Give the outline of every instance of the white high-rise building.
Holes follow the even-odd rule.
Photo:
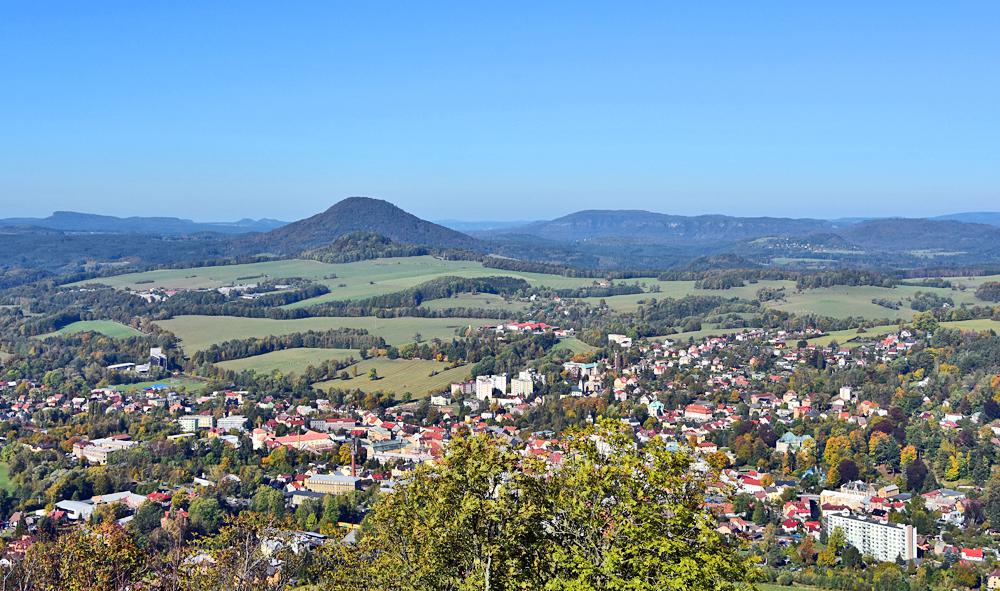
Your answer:
[[[511,380],[511,395],[515,397],[525,397],[533,395],[534,384],[533,380],[520,377]]]
[[[893,524],[886,524],[860,516],[842,515],[831,514],[825,517],[827,533],[831,534],[838,527],[844,532],[847,543],[853,546],[863,555],[868,555],[885,562],[893,562],[900,558],[906,561],[917,559],[916,541],[917,533],[913,525]]]
[[[475,388],[476,396],[479,400],[484,400],[494,397],[493,390],[499,390],[501,395],[505,394],[507,389],[507,374],[499,374],[501,375],[478,376],[476,379],[476,384]]]

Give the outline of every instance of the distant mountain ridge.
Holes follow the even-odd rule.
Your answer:
[[[462,256],[457,250],[567,267],[613,269],[701,269],[752,266],[812,269],[847,268],[907,269],[953,267],[1000,268],[1000,227],[954,219],[892,218],[826,220],[805,218],[743,217],[720,215],[682,216],[635,210],[585,210],[557,218],[512,227],[488,222],[472,236],[417,217],[384,200],[352,196],[311,217],[287,224],[273,220],[249,220],[210,224],[175,218],[120,218],[60,211],[47,218],[12,218],[0,221],[0,276],[33,277],[24,270],[61,274],[172,264],[203,264],[207,261],[303,256],[329,262],[345,262],[381,256],[409,256],[417,253]],[[991,213],[945,215],[987,221]]]
[[[237,238],[234,242],[237,248],[280,254],[293,254],[327,245],[346,235],[360,233],[380,235],[400,244],[420,245],[434,248],[479,250],[483,246],[478,240],[462,233],[422,219],[407,212],[387,201],[365,197],[350,197],[339,202],[323,212],[264,233],[247,235]]]
[[[1000,212],[964,212],[932,217],[928,219],[937,220],[947,220],[971,223],[987,224],[1000,227]]]
[[[66,211],[57,211],[45,218],[0,218],[0,227],[34,227],[67,232],[102,233],[150,233],[169,236],[177,236],[208,232],[224,234],[236,234],[269,231],[287,224],[282,221],[264,218],[257,220],[246,218],[233,222],[197,222],[187,219],[172,217],[123,217]]]
[[[829,232],[845,225],[825,220],[764,217],[739,217],[720,215],[683,216],[658,213],[641,210],[584,210],[548,221],[537,222],[508,230],[516,233],[543,236],[550,239],[566,241],[583,241],[599,239],[628,239],[638,241],[652,241],[664,244],[745,240],[765,236],[790,236]]]

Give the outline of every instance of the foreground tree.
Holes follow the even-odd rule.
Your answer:
[[[409,482],[377,502],[355,545],[329,550],[320,569],[326,588],[338,590],[451,591],[479,590],[492,591],[548,589],[552,591],[645,590],[731,590],[747,588],[754,568],[738,543],[717,533],[711,517],[703,508],[706,477],[693,472],[690,455],[669,452],[659,440],[639,448],[625,430],[610,422],[594,432],[577,433],[572,439],[561,467],[547,473],[542,465],[485,436],[455,440],[441,463],[419,468]]]

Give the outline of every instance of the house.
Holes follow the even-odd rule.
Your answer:
[[[990,591],[1000,590],[1000,569],[996,569],[990,573],[987,577],[987,589]]]
[[[131,441],[128,435],[120,435],[111,437],[79,442],[75,443],[73,447],[73,455],[79,458],[84,459],[93,464],[106,465],[111,454],[128,448],[137,445],[137,442]]]
[[[342,494],[352,492],[360,488],[361,478],[337,474],[316,474],[308,478],[303,482],[306,489],[312,492],[327,494]]]
[[[690,404],[685,407],[684,416],[685,419],[699,422],[705,422],[710,421],[713,417],[713,412],[709,407],[703,404],[693,403],[695,404]]]
[[[775,443],[775,448],[778,453],[782,453],[795,452],[799,450],[805,442],[814,439],[811,435],[806,434],[806,435],[799,436],[787,430]]]
[[[214,416],[207,414],[203,415],[186,415],[179,418],[178,423],[183,432],[195,432],[201,429],[211,429],[214,424]]]
[[[55,503],[56,508],[65,512],[67,518],[74,521],[79,520],[89,521],[96,507],[91,503],[79,501],[65,500]]]
[[[962,548],[960,551],[960,558],[963,560],[973,562],[984,562],[984,551],[980,548]]]
[[[328,434],[311,431],[307,431],[304,433],[273,438],[271,441],[273,446],[284,446],[299,450],[321,451],[333,447],[335,443]]]

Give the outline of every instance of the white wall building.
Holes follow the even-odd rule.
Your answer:
[[[216,424],[217,428],[225,432],[233,430],[239,431],[241,432],[245,430],[245,426],[247,419],[241,415],[231,415],[218,419]]]
[[[210,415],[187,415],[179,418],[178,423],[182,431],[187,432],[194,432],[200,429],[209,429],[213,427],[214,417]]]
[[[494,397],[493,391],[498,389],[501,394],[506,393],[507,387],[507,374],[500,375],[478,376],[476,379],[476,397],[480,400],[484,400]]]
[[[844,532],[846,541],[857,549],[863,555],[868,555],[885,562],[892,562],[901,557],[905,561],[914,560],[917,556],[916,539],[918,534],[912,525],[894,524],[886,524],[863,517],[846,515],[829,515],[825,517],[828,536],[838,527]]]
[[[511,380],[511,395],[514,397],[527,397],[533,395],[534,386],[534,382],[531,378],[527,379],[520,377]]]

